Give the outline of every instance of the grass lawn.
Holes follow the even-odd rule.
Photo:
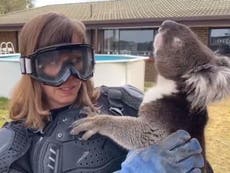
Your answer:
[[[230,99],[214,104],[210,106],[209,105],[208,111],[209,109],[209,121],[208,125],[206,129],[206,135],[207,155],[208,159],[210,162],[213,168],[215,173],[230,173]],[[7,100],[3,98],[0,98],[0,127],[7,119]]]
[[[230,173],[230,99],[226,100],[212,105],[208,107],[209,113],[209,121],[208,125],[206,129],[206,135],[207,155],[209,160],[213,168],[215,173]]]
[[[7,119],[8,118],[7,114],[8,116],[8,112],[7,108],[8,104],[8,100],[6,98],[0,97],[0,128],[2,126]]]

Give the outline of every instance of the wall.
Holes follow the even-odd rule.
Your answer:
[[[191,28],[198,36],[201,41],[205,44],[208,45],[209,39],[209,28],[205,27],[207,28],[202,27],[198,27],[196,28]]]

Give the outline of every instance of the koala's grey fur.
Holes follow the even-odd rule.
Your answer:
[[[222,99],[230,95],[230,63],[228,58],[224,57],[219,57],[199,40],[195,34],[187,26],[171,21],[165,21],[161,25],[154,41],[155,64],[158,72],[158,80],[156,85],[146,92],[142,103],[140,107],[138,117],[134,117],[124,116],[120,117],[116,116],[104,115],[89,117],[78,121],[74,124],[73,133],[77,134],[82,131],[86,131],[82,138],[87,139],[96,132],[109,137],[122,146],[127,149],[134,149],[143,147],[157,143],[170,134],[178,129],[183,129],[188,131],[191,135],[199,140],[203,148],[205,156],[205,148],[204,129],[208,119],[208,115],[206,106],[211,102]]]

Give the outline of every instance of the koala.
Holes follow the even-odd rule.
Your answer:
[[[96,133],[109,137],[123,147],[130,150],[145,147],[152,144],[156,144],[173,132],[179,129],[183,129],[189,132],[191,136],[198,139],[203,149],[203,153],[205,157],[205,139],[204,130],[208,120],[207,104],[223,99],[230,95],[230,68],[229,58],[218,56],[199,40],[196,34],[190,28],[185,25],[174,22],[166,19],[160,26],[157,34],[154,40],[154,49],[155,65],[158,73],[158,77],[156,85],[145,93],[143,100],[139,108],[138,117],[124,116],[120,116],[102,115],[92,116],[76,121],[73,125],[72,134],[78,134],[84,130],[82,138],[86,140]]]

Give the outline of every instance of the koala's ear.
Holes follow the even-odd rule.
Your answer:
[[[180,38],[176,37],[173,38],[172,46],[175,48],[181,48],[183,43],[182,44],[182,40]]]

